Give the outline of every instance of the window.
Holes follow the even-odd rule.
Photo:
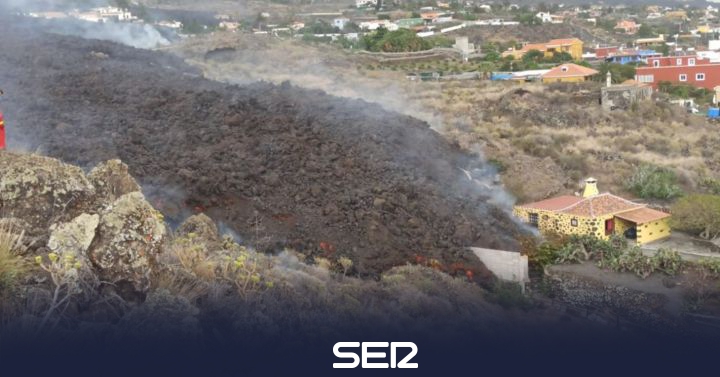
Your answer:
[[[528,217],[530,225],[537,227],[538,225],[538,214],[536,213],[530,213]]]
[[[578,220],[576,218],[572,218],[570,222],[571,226],[576,227],[578,226]]]
[[[683,82],[687,81],[687,74],[680,74],[679,77],[679,81]]]
[[[705,74],[703,73],[697,73],[695,78],[697,82],[698,81],[704,81],[705,79]]]
[[[654,60],[653,62],[653,66],[656,67],[660,67],[660,61],[658,60]]]
[[[654,82],[654,75],[638,75],[637,80],[641,83],[650,83]]]
[[[689,66],[694,66],[695,64],[695,59],[693,58],[689,58],[688,63]]]
[[[676,61],[676,65],[682,65],[682,58],[677,58]]]

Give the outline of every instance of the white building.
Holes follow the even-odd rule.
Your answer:
[[[375,30],[382,26],[389,31],[394,31],[399,29],[398,25],[388,20],[375,20],[373,21],[367,21],[359,23],[359,27],[364,30],[374,31]]]
[[[540,19],[542,23],[548,23],[552,22],[552,16],[550,13],[544,12],[538,12],[535,17]]]
[[[133,16],[130,11],[114,7],[103,7],[101,8],[94,8],[89,11],[83,12],[75,12],[71,13],[71,16],[78,19],[90,22],[108,22],[113,21],[124,22],[136,20],[138,17]]]
[[[173,21],[160,21],[156,23],[157,26],[175,29],[180,29],[183,27],[183,23],[179,21]]]
[[[358,8],[371,7],[375,7],[377,4],[377,0],[355,0],[356,6]]]
[[[230,31],[234,31],[238,30],[241,26],[242,25],[238,22],[228,21],[223,21],[218,24],[219,28],[224,29]]]
[[[337,27],[338,29],[343,30],[345,26],[350,20],[347,18],[336,18],[334,19],[333,20],[333,26]]]

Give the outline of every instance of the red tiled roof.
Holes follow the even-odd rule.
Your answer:
[[[598,73],[596,70],[571,63],[566,63],[553,68],[542,77],[545,78],[554,78],[575,77],[582,76],[580,77],[590,76],[594,75]]]
[[[576,196],[565,195],[536,202],[521,205],[521,207],[543,210],[556,211],[570,206],[584,199]]]
[[[670,214],[652,209],[650,208],[644,207],[620,213],[615,215],[616,217],[627,220],[633,222],[637,224],[641,224],[662,219],[670,217]]]
[[[582,200],[570,206],[559,210],[561,212],[573,215],[592,218],[593,217],[601,216],[626,211],[633,209],[643,208],[644,205],[635,203],[630,201],[608,193],[604,193],[582,199]]]

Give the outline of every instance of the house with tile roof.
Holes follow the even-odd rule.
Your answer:
[[[567,38],[565,39],[554,39],[544,43],[538,43],[526,44],[520,49],[511,49],[502,53],[502,57],[512,56],[516,59],[520,59],[528,52],[532,50],[537,50],[543,53],[545,57],[550,58],[558,53],[565,52],[572,56],[572,60],[582,60],[583,44],[582,40],[575,38]]]
[[[543,233],[555,233],[567,235],[591,235],[601,239],[607,239],[614,234],[622,235],[640,245],[661,239],[670,236],[671,230],[669,224],[670,214],[650,208],[644,204],[636,203],[609,193],[599,193],[596,179],[588,178],[585,183],[584,191],[582,196],[564,195],[528,204],[516,205],[513,210],[514,215],[531,226],[538,228]]]
[[[542,83],[567,82],[581,82],[589,80],[593,76],[599,73],[597,70],[571,63],[565,63],[553,68],[542,76]]]

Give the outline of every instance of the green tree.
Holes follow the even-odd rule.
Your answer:
[[[653,37],[656,35],[655,34],[650,26],[645,23],[643,23],[638,30],[637,36],[640,38],[648,38]]]
[[[544,53],[538,50],[534,49],[528,51],[523,55],[522,60],[527,63],[533,62],[537,63],[543,60],[544,58]]]
[[[433,46],[429,41],[419,37],[412,31],[405,29],[401,29],[390,32],[383,28],[379,28],[374,33],[364,36],[363,40],[366,48],[371,51],[396,52],[408,52],[425,50],[429,49]]]
[[[700,194],[694,194],[679,199],[672,207],[671,226],[675,229],[694,233],[705,239],[717,239],[720,234],[720,196],[716,195]]]
[[[636,67],[632,65],[626,64],[608,63],[604,63],[600,65],[598,70],[599,74],[595,76],[597,81],[604,81],[606,76],[607,72],[611,72],[613,83],[621,83],[625,81],[630,79],[634,79],[636,71]]]
[[[633,173],[626,183],[626,188],[641,198],[652,199],[670,199],[681,195],[682,191],[677,184],[677,178],[674,172],[669,169],[649,164],[642,164],[635,168]]]

